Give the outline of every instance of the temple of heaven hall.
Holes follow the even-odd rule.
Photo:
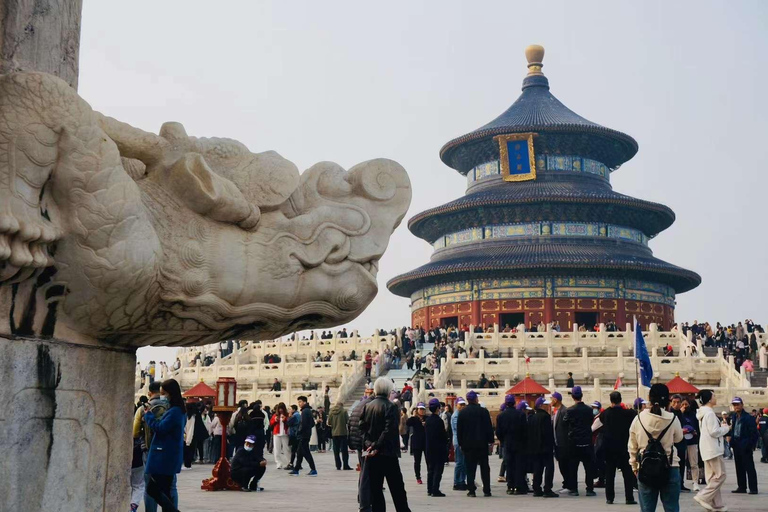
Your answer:
[[[434,246],[430,263],[388,281],[388,288],[397,295],[411,298],[412,325],[428,328],[440,325],[516,326],[522,323],[529,329],[556,320],[562,330],[613,322],[622,327],[636,317],[645,328],[651,322],[668,329],[674,321],[675,295],[693,289],[702,281],[698,274],[654,258],[648,241],[673,223],[675,216],[669,207],[613,192],[609,175],[634,156],[639,148],[633,137],[586,120],[567,108],[550,93],[548,80],[541,72],[544,48],[530,45],[525,52],[529,68],[519,99],[497,118],[476,130],[448,142],[440,151],[440,160],[468,178],[464,197],[418,214],[408,222],[411,232]]]

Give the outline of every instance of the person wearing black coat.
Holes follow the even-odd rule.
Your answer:
[[[504,449],[504,461],[506,469],[507,494],[513,494],[520,495],[527,494],[528,490],[525,482],[526,468],[526,447],[527,421],[525,412],[516,408],[514,395],[505,395],[505,410],[497,416],[496,435]]]
[[[600,413],[592,428],[602,428],[603,442],[603,454],[605,462],[605,487],[606,503],[613,504],[615,497],[615,478],[617,468],[621,471],[624,483],[625,499],[627,504],[635,504],[633,490],[636,484],[636,479],[629,463],[629,454],[627,450],[629,438],[629,430],[636,414],[634,410],[621,407],[622,396],[617,390],[610,394],[611,406]]]
[[[533,496],[551,498],[560,496],[552,490],[554,475],[554,461],[553,457],[554,447],[554,430],[550,414],[544,409],[551,402],[543,397],[538,397],[535,403],[535,410],[528,422],[528,431],[527,440],[528,452],[533,460]]]
[[[570,481],[570,463],[568,457],[568,426],[563,420],[565,416],[566,409],[562,402],[562,395],[556,391],[552,393],[550,400],[553,412],[552,415],[555,443],[555,457],[557,461],[559,470],[563,479],[562,487],[569,490],[574,486]]]
[[[440,484],[445,464],[448,460],[448,437],[443,420],[439,417],[440,401],[436,398],[432,398],[429,402],[429,409],[431,413],[426,419],[425,424],[425,455],[427,467],[427,490],[428,496],[437,497],[444,497],[445,495],[440,490]]]
[[[458,416],[457,425],[457,437],[458,443],[465,457],[467,476],[468,497],[476,497],[475,475],[479,464],[484,496],[491,497],[489,457],[489,447],[494,441],[494,432],[489,412],[478,404],[478,394],[471,390],[466,396],[468,404]]]
[[[570,392],[575,404],[566,410],[563,419],[568,428],[569,479],[572,486],[568,494],[572,496],[578,496],[578,468],[581,462],[584,466],[586,477],[586,496],[596,496],[594,489],[595,468],[594,463],[594,452],[591,427],[594,419],[592,409],[582,402],[583,393],[580,386],[574,386]]]
[[[300,396],[297,400],[300,410],[300,422],[297,435],[299,444],[297,451],[296,465],[289,475],[298,476],[301,469],[303,459],[306,459],[310,467],[310,471],[308,476],[317,476],[314,460],[309,448],[309,443],[312,431],[315,427],[315,422],[312,411],[305,396]]]
[[[258,449],[257,440],[254,435],[249,435],[245,440],[243,449],[237,452],[232,459],[231,470],[231,475],[233,480],[238,483],[243,491],[264,491],[258,485],[259,481],[263,476],[266,470],[267,462],[263,456],[263,445],[261,449]]]
[[[410,445],[414,463],[414,470],[416,478],[418,484],[422,484],[421,473],[421,461],[426,446],[425,437],[425,416],[426,408],[424,402],[419,402],[415,410],[415,414],[406,420],[406,426],[411,432]]]
[[[743,407],[742,398],[736,397],[731,401],[734,411],[731,416],[730,444],[734,454],[737,480],[737,489],[731,492],[738,493],[747,493],[747,486],[750,494],[758,494],[756,469],[754,464],[753,455],[758,439],[757,425],[755,419]]]
[[[364,404],[359,426],[363,436],[363,444],[365,452],[359,482],[359,510],[363,512],[382,511],[386,509],[383,492],[383,485],[385,478],[397,512],[410,512],[402,474],[399,466],[400,448],[399,425],[399,408],[387,399],[393,388],[392,380],[380,376],[374,383],[375,398]]]

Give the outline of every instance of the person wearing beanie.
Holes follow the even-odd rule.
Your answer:
[[[638,494],[641,510],[655,510],[657,502],[661,500],[665,512],[679,511],[680,484],[679,461],[674,445],[681,442],[683,438],[682,428],[679,421],[673,413],[666,410],[670,401],[669,388],[663,384],[653,384],[649,391],[649,401],[652,407],[643,410],[635,417],[630,427],[628,445],[630,461],[630,465],[634,473],[638,475],[640,468],[640,456],[648,446],[650,436],[659,441],[666,457],[669,461],[670,469],[667,480],[661,487],[654,487],[643,483],[642,473],[638,478]]]
[[[621,471],[624,483],[625,500],[627,504],[636,504],[633,494],[633,490],[636,484],[636,480],[629,464],[629,456],[627,449],[630,426],[636,415],[634,409],[625,409],[621,407],[622,397],[619,391],[614,391],[609,395],[611,406],[603,411],[594,422],[602,424],[603,449],[602,453],[605,465],[605,495],[607,504],[613,504],[615,497],[615,478],[617,468]]]
[[[439,417],[440,401],[436,398],[431,398],[428,404],[429,409],[431,413],[425,420],[425,456],[427,467],[427,495],[433,497],[444,497],[445,495],[440,490],[440,484],[445,464],[448,460],[448,438],[443,420]]]
[[[534,411],[527,424],[527,443],[529,456],[533,459],[533,496],[552,498],[560,496],[553,492],[554,462],[553,456],[554,448],[554,430],[550,416],[546,409],[546,405],[550,405],[550,401],[542,397],[536,399]]]
[[[578,473],[579,463],[583,464],[586,476],[586,496],[596,496],[594,489],[595,472],[594,459],[594,451],[591,428],[593,421],[592,409],[582,402],[583,393],[580,386],[574,386],[570,392],[575,404],[567,409],[563,419],[568,429],[568,448],[570,465],[569,470],[569,479],[572,486],[568,492],[569,496],[578,496]]]
[[[503,447],[503,455],[506,472],[507,494],[523,495],[529,493],[525,481],[526,467],[526,448],[527,422],[525,410],[525,402],[521,401],[516,408],[514,395],[506,395],[505,400],[506,409],[498,415],[496,425],[496,436]]]
[[[563,479],[561,492],[569,490],[574,486],[569,479],[570,475],[568,453],[567,449],[568,441],[568,429],[567,425],[563,420],[566,409],[562,402],[562,395],[556,391],[551,394],[550,398],[552,414],[552,421],[555,438],[555,457],[557,461],[559,470]]]
[[[413,458],[415,476],[418,484],[422,484],[421,471],[421,462],[424,454],[426,442],[425,437],[426,406],[423,402],[419,402],[414,410],[414,414],[406,421],[406,425],[411,432],[410,445]]]
[[[724,508],[721,493],[721,488],[726,479],[726,468],[723,459],[723,452],[722,448],[723,438],[730,430],[729,425],[722,425],[713,409],[718,403],[712,390],[705,389],[700,391],[697,396],[701,406],[696,413],[699,430],[699,441],[698,445],[701,457],[704,462],[705,477],[707,484],[694,498],[705,510],[720,510]]]
[[[494,443],[494,434],[490,414],[487,409],[481,407],[478,402],[478,394],[471,390],[466,396],[468,404],[460,413],[457,423],[457,440],[464,454],[467,471],[467,483],[468,491],[467,496],[472,497],[476,496],[475,478],[478,464],[480,468],[484,496],[491,497],[489,455],[489,446]]]

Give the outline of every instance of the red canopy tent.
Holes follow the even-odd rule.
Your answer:
[[[538,397],[547,395],[551,392],[539,384],[528,375],[525,376],[527,377],[506,391],[506,394],[510,394],[519,399],[521,398],[532,405]]]
[[[185,392],[183,393],[183,397],[187,398],[198,399],[195,401],[200,401],[204,399],[211,398],[215,399],[216,395],[216,391],[201,380],[200,382]]]
[[[675,377],[666,384],[669,389],[670,394],[677,394],[681,395],[685,397],[694,397],[699,391],[699,389],[680,377],[678,373]]]

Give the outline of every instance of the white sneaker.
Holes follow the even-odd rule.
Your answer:
[[[700,491],[700,487],[699,487],[698,483],[694,482],[692,488],[693,491],[698,492]]]
[[[694,500],[701,506],[705,509],[709,511],[712,511],[717,510],[705,501],[703,501],[698,495],[693,497]]]

